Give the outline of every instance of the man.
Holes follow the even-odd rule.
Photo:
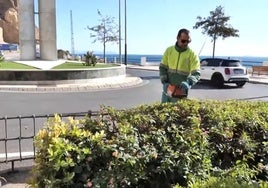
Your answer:
[[[160,78],[163,85],[162,102],[175,102],[182,98],[186,98],[188,94],[188,90],[195,84],[199,81],[200,77],[200,64],[199,57],[187,46],[191,41],[190,34],[189,30],[185,29],[181,29],[178,33],[177,38],[175,45],[168,47],[163,55],[162,60],[159,67],[160,73]]]

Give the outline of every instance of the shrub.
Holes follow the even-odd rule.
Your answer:
[[[246,181],[239,181],[235,178],[231,177],[211,177],[206,180],[200,180],[188,186],[190,188],[218,188],[216,187],[225,188],[264,188],[268,187],[268,183],[262,182],[256,183],[249,183]],[[176,185],[172,188],[181,188],[181,186],[180,185]]]
[[[0,62],[5,60],[4,56],[2,55],[0,55]]]
[[[267,171],[268,161],[268,103],[259,102],[229,101],[222,102],[216,101],[206,101],[185,100],[174,103],[143,105],[127,110],[117,110],[104,106],[96,118],[87,117],[82,120],[76,120],[70,119],[66,122],[62,121],[58,116],[48,121],[47,127],[38,133],[35,144],[38,149],[36,157],[36,165],[33,170],[33,177],[32,184],[41,187],[169,187],[173,185],[184,187],[207,187],[204,185],[217,185],[221,183],[230,183],[235,187],[237,183],[252,185],[256,186],[268,181]]]
[[[1,67],[1,63],[5,60],[4,54],[3,56],[0,52],[0,65]]]
[[[97,62],[97,57],[92,53],[94,52],[89,52],[89,51],[84,55],[85,59],[85,65],[87,66],[91,66],[91,65],[95,66]]]

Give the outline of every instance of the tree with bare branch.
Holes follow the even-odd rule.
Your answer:
[[[99,10],[98,9],[98,14],[100,17],[99,22],[100,20],[100,24],[92,27],[87,26],[87,29],[93,32],[93,33],[90,34],[90,37],[95,38],[93,42],[94,43],[97,41],[99,41],[103,43],[103,54],[104,62],[105,64],[106,50],[106,43],[109,42],[119,42],[119,28],[115,21],[114,22],[114,17],[108,16],[103,16]]]

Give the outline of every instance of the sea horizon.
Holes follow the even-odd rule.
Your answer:
[[[250,67],[256,65],[262,65],[264,61],[265,62],[268,62],[268,56],[254,56],[247,55],[243,56],[215,56],[215,58],[227,58],[240,60],[243,66]],[[147,64],[154,63],[152,64],[160,63],[163,55],[161,54],[127,54],[127,63],[132,64],[141,64],[142,59],[143,57],[143,62],[145,58]],[[120,54],[112,53],[107,53],[105,54],[106,60],[106,62],[111,63],[113,63],[120,62],[119,55]],[[210,55],[201,55],[199,56],[200,60],[204,58],[213,57]],[[125,54],[121,54],[121,62],[125,62]],[[103,58],[103,54],[99,53],[94,54],[99,58]],[[84,54],[80,54],[78,55],[82,55]]]

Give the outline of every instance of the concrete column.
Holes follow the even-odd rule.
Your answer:
[[[40,58],[43,60],[57,60],[57,54],[56,33],[56,15],[55,0],[39,0],[39,28],[40,48]]]
[[[19,18],[19,39],[20,59],[23,60],[34,60],[35,58],[35,54],[36,50],[35,45],[35,33],[34,14],[34,0],[19,0],[18,8]]]

